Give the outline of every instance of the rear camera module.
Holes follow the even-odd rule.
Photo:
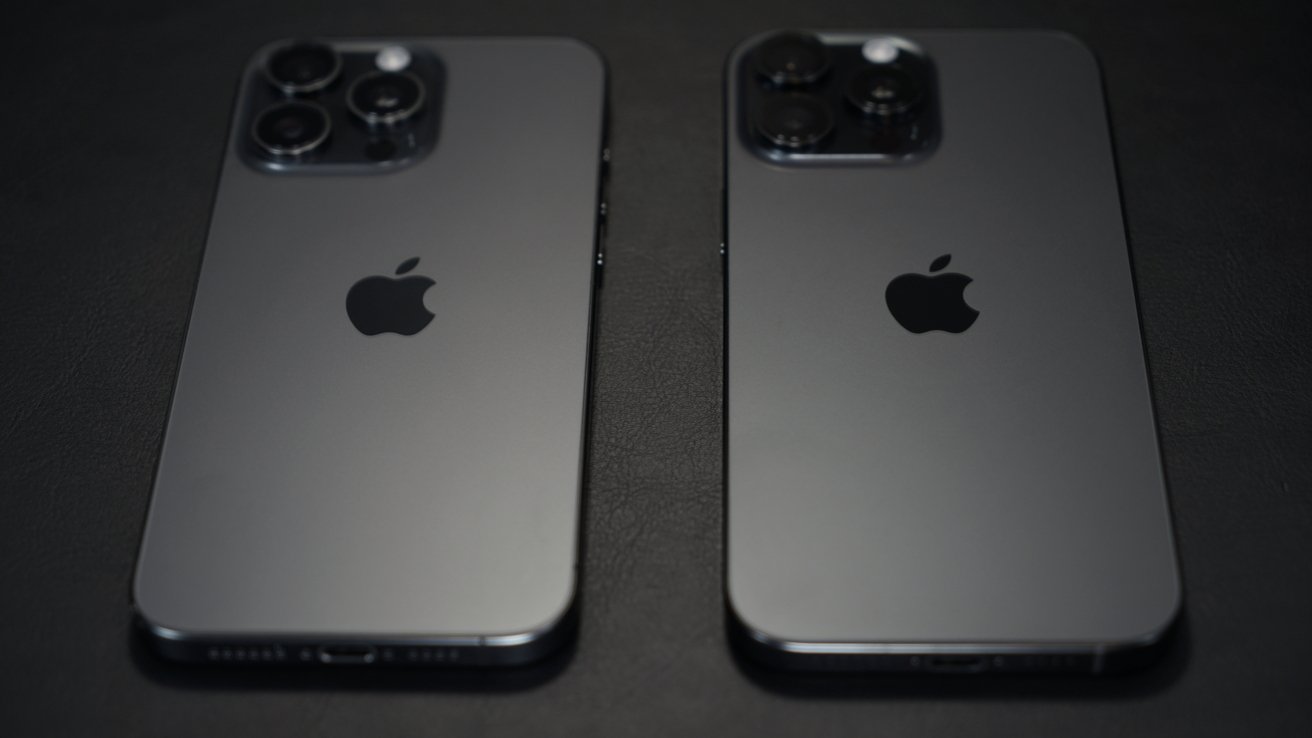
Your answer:
[[[286,94],[293,95],[313,93],[328,87],[339,76],[342,66],[341,56],[332,47],[318,43],[305,42],[291,45],[275,51],[267,60],[264,69],[266,77],[273,85]]]
[[[256,144],[267,154],[276,157],[298,157],[312,152],[328,139],[331,128],[330,118],[324,109],[315,104],[297,101],[277,104],[263,111],[256,119],[252,128],[252,135]]]
[[[830,67],[830,51],[816,36],[799,33],[782,33],[768,39],[759,46],[755,53],[755,67],[758,73],[776,86],[797,86],[809,84],[821,78]]]
[[[756,123],[757,131],[771,144],[777,147],[793,150],[810,148],[825,138],[833,128],[833,118],[826,104],[816,97],[800,94],[781,94],[768,97],[763,103]]]
[[[425,87],[418,77],[408,72],[389,72],[379,71],[364,75],[353,82],[347,94],[346,104],[354,114],[369,125],[395,125],[412,117],[422,109],[425,97]]]
[[[282,176],[322,173],[382,173],[406,169],[425,159],[432,152],[440,133],[446,84],[446,69],[443,57],[421,43],[381,43],[366,41],[289,40],[273,44],[254,63],[243,82],[238,152],[248,166],[265,173]]]
[[[741,141],[755,154],[771,163],[802,166],[823,162],[851,166],[910,162],[931,155],[943,137],[934,61],[914,40],[895,35],[817,34],[805,31],[787,31],[765,36],[759,43],[735,56],[732,87],[736,98],[731,114],[742,119],[734,128]]]
[[[886,120],[897,120],[913,112],[920,106],[924,98],[922,87],[914,77],[898,67],[885,65],[872,65],[859,70],[851,77],[845,91],[846,99],[863,114]]]

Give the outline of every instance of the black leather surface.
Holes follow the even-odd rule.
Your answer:
[[[1312,386],[1309,237],[1312,233],[1312,16],[1300,2],[1253,2],[1205,6],[1178,3],[754,2],[293,2],[54,4],[8,8],[3,29],[3,139],[0,146],[0,732],[6,735],[704,735],[1291,736],[1312,734],[1307,670],[1312,658]],[[1103,64],[1186,588],[1186,615],[1179,639],[1158,668],[1132,677],[986,680],[782,677],[739,664],[726,645],[721,594],[720,74],[729,47],[751,33],[774,27],[943,27],[1059,27],[1093,46]],[[542,667],[503,675],[217,670],[159,664],[130,635],[128,586],[202,245],[237,73],[249,52],[268,39],[294,35],[511,34],[574,34],[596,45],[611,62],[613,171],[607,273],[601,297],[580,635],[574,647]]]

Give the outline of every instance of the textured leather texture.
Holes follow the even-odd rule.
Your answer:
[[[1287,2],[1052,4],[888,1],[600,3],[387,1],[54,3],[16,11],[4,28],[6,102],[0,151],[0,620],[0,731],[9,736],[78,735],[836,735],[1161,736],[1302,735],[1312,731],[1305,672],[1312,655],[1312,399],[1312,255],[1312,97],[1307,8]],[[729,648],[722,611],[720,173],[721,68],[730,47],[750,34],[774,27],[880,28],[941,27],[1052,27],[1075,33],[1096,51],[1103,67],[1186,591],[1184,624],[1162,663],[1142,674],[1119,678],[1001,679],[790,678],[742,663]],[[612,171],[606,277],[600,298],[579,638],[565,653],[539,667],[505,674],[216,670],[165,665],[144,650],[130,629],[129,583],[200,256],[237,75],[250,52],[268,40],[290,35],[570,34],[596,45],[610,62]]]

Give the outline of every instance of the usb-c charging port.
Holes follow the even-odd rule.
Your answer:
[[[941,655],[929,657],[927,661],[927,666],[930,671],[960,673],[973,673],[983,671],[985,666],[985,660],[982,656],[968,655]]]
[[[370,664],[376,659],[376,650],[371,646],[337,645],[321,646],[318,650],[319,661],[326,664]]]

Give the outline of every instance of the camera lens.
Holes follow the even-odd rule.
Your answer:
[[[830,65],[829,49],[815,36],[798,33],[784,33],[772,37],[761,44],[756,51],[755,64],[757,72],[776,85],[785,86],[805,85],[815,81],[825,74]]]
[[[265,63],[265,74],[272,84],[287,94],[300,94],[318,91],[330,85],[340,73],[342,62],[337,52],[329,46],[317,43],[297,43],[274,52]]]
[[[813,146],[824,138],[833,129],[833,119],[827,106],[820,100],[812,96],[799,94],[783,94],[770,97],[763,103],[757,123],[757,130],[764,138],[777,147],[792,149],[803,149]]]
[[[900,68],[886,65],[877,65],[864,68],[853,75],[847,87],[846,94],[848,101],[864,114],[887,119],[896,119],[912,112],[923,102],[923,90],[915,77]]]
[[[369,125],[392,125],[410,118],[421,109],[425,98],[424,84],[413,74],[405,72],[373,72],[357,79],[351,86],[347,96],[348,107]]]
[[[331,125],[327,114],[319,105],[303,102],[286,102],[269,107],[259,115],[252,128],[253,138],[263,151],[277,157],[291,157],[303,155],[322,145],[328,138]]]

